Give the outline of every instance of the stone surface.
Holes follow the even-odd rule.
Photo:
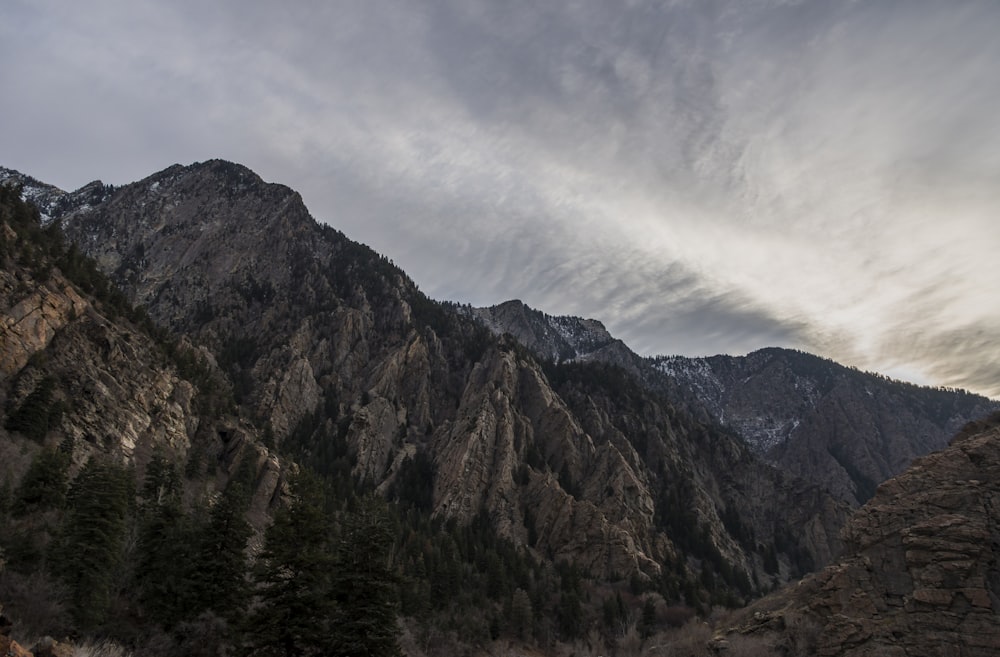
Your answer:
[[[973,433],[958,436],[948,448],[917,460],[907,471],[882,485],[873,499],[855,513],[845,530],[845,556],[817,574],[755,604],[740,616],[732,632],[765,635],[794,654],[814,654],[841,657],[890,654],[911,657],[981,657],[1000,654],[1000,415],[989,423],[976,426]],[[771,621],[783,618],[782,631],[774,631]]]

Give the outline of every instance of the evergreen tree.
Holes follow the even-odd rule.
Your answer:
[[[528,594],[523,589],[517,588],[513,594],[510,605],[509,620],[509,626],[514,635],[521,639],[530,639],[533,614],[532,602]]]
[[[232,619],[240,613],[245,605],[249,590],[245,577],[247,565],[245,551],[247,541],[251,534],[251,528],[243,516],[247,496],[242,485],[232,485],[226,489],[212,510],[209,520],[200,537],[200,548],[195,560],[194,577],[196,592],[192,607],[193,612],[212,610],[224,618]]]
[[[393,570],[390,556],[394,540],[394,531],[384,504],[380,499],[370,498],[363,501],[356,511],[345,515],[337,548],[333,585],[333,594],[336,601],[335,618],[334,653],[346,657],[394,657],[400,654],[398,643],[396,617],[398,610],[398,582]]]
[[[15,494],[12,510],[15,516],[20,517],[36,512],[59,508],[64,504],[67,487],[67,469],[70,461],[67,455],[54,449],[44,449],[35,457],[24,476]]]
[[[254,576],[259,604],[250,617],[247,635],[256,654],[290,657],[335,654],[330,645],[331,641],[333,608],[330,596],[330,570],[333,563],[329,549],[330,527],[324,511],[322,494],[316,479],[305,473],[301,473],[292,480],[292,491],[296,499],[290,506],[279,509],[265,535],[265,545],[256,565]]]
[[[135,576],[138,584],[140,601],[148,614],[167,627],[171,627],[187,616],[191,606],[192,588],[190,546],[195,534],[190,520],[183,510],[180,497],[180,480],[174,465],[160,454],[156,454],[147,466],[142,492],[142,516],[139,527],[138,554]]]
[[[5,428],[11,431],[17,431],[34,440],[41,441],[52,427],[56,427],[62,416],[62,405],[52,401],[56,381],[51,377],[47,376],[41,379],[33,391],[28,395],[17,409],[9,415],[5,423]]]
[[[645,597],[639,627],[641,635],[643,639],[647,638],[653,634],[656,624],[656,608],[654,599],[651,595]]]
[[[130,472],[118,464],[102,461],[95,457],[87,463],[71,486],[67,501],[67,512],[61,532],[54,545],[51,555],[52,570],[67,586],[70,592],[71,612],[79,628],[83,630],[96,629],[109,619],[113,599],[117,593],[115,585],[123,560],[123,553],[132,484]]]

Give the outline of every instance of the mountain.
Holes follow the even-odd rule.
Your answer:
[[[1000,650],[1000,630],[996,616],[1000,601],[1000,533],[996,510],[1000,497],[1000,415],[969,425],[943,450],[917,459],[907,471],[881,485],[872,499],[853,516],[845,529],[845,555],[820,572],[751,605],[730,622],[730,629],[715,640],[719,648],[734,638],[754,637],[761,651],[768,647],[785,655],[823,655],[831,657],[859,657],[863,655],[981,656],[994,655]]]
[[[476,308],[469,306],[457,306],[458,310],[482,323],[494,334],[509,334],[543,360],[560,361],[596,361],[615,364],[634,371],[634,353],[621,341],[613,337],[600,321],[567,316],[553,316],[531,308],[519,300],[513,300],[492,307]]]
[[[797,351],[775,348],[762,349],[742,357],[724,356],[693,358],[677,356],[642,358],[611,336],[599,322],[573,317],[555,317],[536,311],[515,300],[488,308],[472,308],[464,310],[496,334],[510,333],[541,357],[558,361],[609,362],[627,368],[651,388],[661,391],[702,421],[719,423],[736,432],[758,454],[790,475],[818,483],[854,507],[869,499],[879,483],[901,472],[915,458],[946,446],[948,439],[964,424],[1000,408],[998,402],[960,390],[943,390],[908,384],[839,365],[833,361]]]
[[[702,405],[712,417],[736,430],[758,453],[787,472],[821,484],[852,504],[861,504],[871,497],[879,483],[903,471],[915,458],[944,447],[951,436],[966,423],[1000,409],[998,402],[960,390],[945,390],[912,385],[838,365],[832,361],[796,351],[772,348],[759,350],[744,357],[718,356],[698,359],[675,357],[655,359],[655,366],[693,394],[693,402]]]
[[[20,637],[91,632],[113,619],[117,636],[127,636],[142,624],[124,602],[147,595],[150,580],[142,578],[139,565],[151,496],[142,484],[169,468],[178,502],[174,519],[184,523],[187,543],[171,558],[175,568],[210,561],[199,545],[213,528],[211,519],[239,487],[243,532],[240,547],[258,552],[275,508],[287,497],[285,481],[290,464],[263,445],[259,428],[238,416],[225,375],[214,366],[210,354],[155,327],[141,310],[133,308],[92,262],[65,240],[55,223],[42,224],[37,210],[19,200],[17,191],[0,184],[0,528],[0,598]]]
[[[263,182],[245,167],[214,160],[188,167],[176,166],[114,191],[102,204],[77,204],[60,218],[66,232],[156,322],[212,350],[231,377],[243,406],[282,441],[297,440],[310,452],[332,439],[354,475],[387,492],[410,458],[425,453],[434,464],[433,512],[466,523],[485,512],[499,534],[550,558],[571,560],[598,574],[639,572],[655,578],[663,562],[677,556],[677,540],[663,533],[664,504],[678,502],[682,486],[693,510],[689,530],[705,525],[727,561],[765,581],[759,544],[723,526],[724,514],[758,520],[750,533],[760,542],[791,529],[760,511],[741,513],[744,498],[766,502],[793,494],[774,472],[751,458],[733,438],[678,414],[654,394],[640,391],[652,411],[642,416],[626,410],[603,378],[617,376],[603,368],[547,371],[516,342],[492,337],[474,322],[426,298],[404,273],[373,251],[314,221],[292,189]],[[824,562],[835,550],[838,513],[816,493],[800,521],[814,517],[822,531],[789,548],[788,561]],[[573,336],[576,345],[600,343],[602,330],[594,324]],[[768,489],[764,499],[744,494],[748,485]],[[736,473],[743,481],[724,481],[722,472]]]
[[[66,193],[5,169],[2,175],[44,204],[45,215],[16,229],[6,220],[4,262],[7,295],[0,335],[12,357],[0,386],[5,404],[0,446],[10,454],[40,454],[68,443],[78,472],[97,454],[141,471],[163,451],[192,474],[183,485],[188,506],[223,495],[232,481],[251,483],[257,532],[294,500],[284,483],[288,473],[303,467],[318,473],[335,514],[359,507],[358,499],[370,491],[390,501],[401,612],[419,626],[474,642],[485,636],[516,635],[541,644],[575,640],[591,625],[614,640],[648,602],[655,605],[706,610],[712,604],[736,605],[834,560],[849,507],[821,487],[772,466],[733,430],[718,423],[680,379],[633,353],[595,321],[549,317],[516,303],[485,310],[434,302],[391,261],[312,218],[298,194],[237,164],[216,160],[166,170],[117,189],[96,182]],[[21,491],[29,457],[8,460],[0,484]],[[413,652],[432,650],[431,633]],[[34,247],[27,235],[56,244]]]
[[[186,167],[173,166],[142,181],[111,190],[95,182],[61,201],[67,210],[54,216],[68,235],[157,324],[209,350],[229,377],[243,414],[273,434],[280,449],[295,451],[331,476],[352,475],[390,495],[420,457],[432,463],[431,512],[467,524],[484,513],[497,533],[547,559],[573,561],[595,575],[638,573],[652,582],[664,576],[664,564],[680,564],[670,586],[678,587],[705,568],[684,555],[700,555],[728,580],[722,588],[749,592],[828,560],[836,550],[844,510],[807,485],[784,477],[752,456],[735,438],[674,409],[656,393],[633,385],[625,396],[617,386],[622,374],[606,365],[545,367],[516,341],[494,337],[464,315],[426,298],[406,275],[381,256],[312,219],[298,195],[286,187],[267,183],[240,165],[215,160]],[[591,325],[575,344],[599,341],[600,329]],[[778,538],[778,561],[764,559]]]
[[[198,483],[206,491],[219,490],[244,460],[252,463],[255,482],[253,516],[260,528],[276,493],[282,467],[278,458],[260,444],[257,429],[230,412],[221,372],[214,372],[204,354],[192,346],[168,341],[108,283],[107,279],[72,247],[67,248],[55,227],[44,229],[24,215],[5,213],[0,244],[5,267],[0,271],[0,404],[5,410],[5,432],[1,430],[6,478],[25,468],[46,438],[69,457],[72,472],[98,453],[134,465],[142,474],[154,451],[169,453],[180,463],[191,463],[191,470],[206,469],[210,453],[215,476]]]

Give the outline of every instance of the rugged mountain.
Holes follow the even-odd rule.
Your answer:
[[[383,257],[314,221],[292,189],[263,182],[245,167],[214,160],[186,167],[177,166],[115,190],[96,183],[62,197],[53,219],[158,324],[208,349],[229,378],[244,416],[263,425],[276,444],[336,480],[351,475],[391,496],[414,481],[428,489],[433,515],[468,523],[485,516],[495,532],[544,560],[573,562],[597,578],[633,574],[670,595],[693,602],[707,592],[745,595],[830,560],[846,510],[819,490],[763,464],[733,435],[673,407],[659,392],[638,386],[625,370],[604,364],[543,365],[515,340],[494,336],[460,312],[427,299],[406,276]],[[562,338],[571,349],[607,349],[599,324],[576,333],[568,328]]]
[[[1000,651],[1000,527],[997,510],[1000,500],[1000,414],[970,425],[943,450],[916,460],[906,472],[881,485],[873,498],[852,517],[845,530],[847,545],[844,556],[817,574],[753,604],[736,618],[728,636],[754,636],[788,655],[816,655],[843,657],[886,655],[933,657],[948,655],[967,657],[994,655]],[[721,648],[725,637],[715,643]]]
[[[760,350],[743,357],[718,356],[706,358],[657,358],[654,365],[678,383],[679,389],[689,391],[691,404],[701,404],[709,415],[737,431],[759,453],[789,473],[820,483],[853,505],[865,502],[879,483],[904,470],[914,458],[946,446],[948,438],[969,421],[989,414],[1000,406],[998,402],[960,390],[946,390],[916,386],[838,365],[832,361],[797,351],[773,348]]]
[[[613,362],[636,374],[648,387],[662,391],[703,421],[720,423],[738,433],[754,451],[789,474],[821,484],[854,507],[869,499],[878,484],[901,471],[915,458],[941,448],[960,426],[1000,408],[1000,403],[959,390],[944,390],[917,386],[844,367],[832,361],[801,352],[775,348],[762,349],[742,357],[722,356],[691,358],[677,356],[642,358],[610,335],[599,322],[572,317],[554,317],[532,309],[516,300],[488,308],[465,309],[496,334],[510,333],[542,357],[557,360]]]
[[[239,417],[223,372],[214,367],[209,354],[158,331],[74,246],[66,244],[55,223],[43,227],[37,210],[20,200],[18,191],[0,184],[0,595],[19,639],[95,631],[113,617],[117,637],[133,635],[137,628],[153,633],[157,622],[134,612],[154,587],[171,587],[170,580],[150,577],[147,539],[155,529],[163,537],[172,518],[178,531],[160,543],[173,551],[169,562],[176,572],[188,564],[205,564],[222,551],[214,541],[229,509],[240,519],[232,554],[257,551],[274,507],[284,498],[286,463],[261,444],[259,429]],[[173,499],[169,514],[155,516],[153,499]],[[158,475],[165,486],[157,492],[147,484]],[[35,654],[53,654],[51,639]],[[244,580],[242,571],[232,578],[238,587]],[[73,649],[64,645],[58,655]]]
[[[596,361],[615,364],[635,372],[635,356],[622,341],[613,337],[600,321],[569,316],[553,316],[531,308],[519,300],[512,300],[495,306],[480,308],[468,306],[457,306],[458,310],[478,320],[494,334],[509,334],[539,357],[556,362],[567,361]]]
[[[257,429],[236,417],[226,398],[222,374],[211,370],[206,355],[190,346],[167,343],[75,249],[66,247],[55,229],[44,230],[29,216],[19,216],[6,205],[0,209],[0,396],[5,428],[0,428],[0,483],[15,484],[42,447],[58,447],[71,460],[71,474],[96,454],[136,468],[141,476],[154,451],[168,455],[191,472],[212,475],[192,478],[191,496],[210,495],[221,489],[243,461],[252,470],[254,484],[252,517],[260,529],[280,488],[282,468],[279,459],[259,444]]]

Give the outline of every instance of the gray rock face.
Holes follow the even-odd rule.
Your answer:
[[[23,406],[34,393],[44,387],[48,392],[32,412],[47,415],[48,430],[33,439],[0,428],[2,450],[30,454],[38,449],[37,440],[71,453],[74,471],[95,454],[108,455],[136,467],[139,478],[155,450],[171,457],[184,469],[184,464],[195,456],[220,465],[215,475],[199,480],[206,493],[221,489],[244,457],[255,459],[257,486],[253,492],[258,511],[251,516],[262,529],[273,498],[280,490],[282,465],[258,444],[257,430],[227,414],[203,409],[206,398],[196,383],[184,377],[164,346],[105,303],[83,292],[42,254],[36,254],[31,267],[5,252],[0,269],[0,406],[7,416]],[[0,230],[8,238],[13,229],[0,219]],[[180,347],[193,358],[199,353],[192,347]]]
[[[753,604],[734,624],[733,632],[758,635],[794,655],[812,654],[841,657],[888,655],[936,657],[945,655],[976,656],[996,655],[1000,648],[1000,553],[1000,527],[997,510],[1000,499],[1000,415],[963,433],[946,449],[918,459],[908,470],[880,486],[874,498],[854,515],[844,531],[847,544],[844,558],[798,584]]]
[[[599,321],[574,317],[552,316],[530,308],[518,300],[513,300],[487,308],[470,308],[462,310],[482,322],[495,334],[507,333],[513,336],[517,341],[542,358],[557,361],[584,359],[618,341],[613,337]]]
[[[915,458],[943,447],[957,428],[1000,407],[1000,402],[964,392],[924,388],[849,369],[825,359],[786,349],[763,349],[743,357],[719,356],[703,358],[671,357],[641,358],[594,320],[552,316],[530,308],[517,300],[486,308],[460,308],[496,334],[509,333],[539,356],[556,361],[592,361],[616,364],[640,378],[649,388],[664,391],[701,420],[720,423],[738,433],[758,455],[790,474],[820,484],[854,507],[869,499],[878,484],[900,472]]]

